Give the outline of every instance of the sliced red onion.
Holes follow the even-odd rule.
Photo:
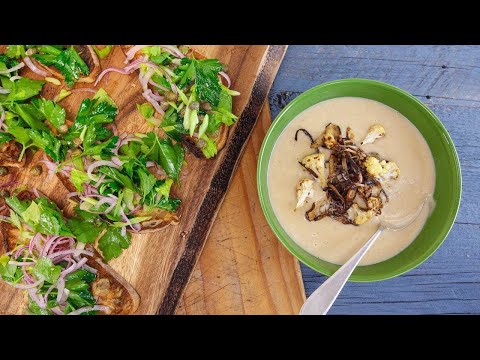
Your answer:
[[[100,81],[104,76],[110,72],[115,72],[123,74],[123,75],[127,75],[131,73],[132,72],[119,68],[115,67],[111,67],[102,71],[97,78],[96,82],[95,82],[94,86],[97,86]]]
[[[185,56],[176,46],[170,45],[159,45],[162,49],[168,52],[176,57],[181,58],[185,57]]]
[[[73,238],[66,238],[63,240],[59,239],[54,243],[49,251],[49,254],[53,254],[57,248],[68,243],[68,245],[69,246],[63,247],[67,249],[72,248],[74,247],[75,241]]]
[[[217,74],[221,75],[227,82],[227,87],[230,88],[231,84],[231,80],[229,76],[224,72],[222,71]]]
[[[102,174],[98,180],[93,186],[96,188],[98,188],[98,186],[102,183],[103,183],[104,180],[106,176],[105,174]]]
[[[48,180],[52,179],[52,178],[57,171],[59,165],[47,159],[45,155],[44,158],[45,159],[38,161],[44,163],[47,169],[48,173]]]
[[[111,212],[115,207],[118,204],[115,202],[113,203],[112,203],[110,207],[106,209],[104,213],[107,214]]]
[[[86,312],[95,311],[100,311],[104,312],[108,314],[110,312],[110,308],[106,306],[100,305],[95,305],[92,307],[84,307],[71,312],[66,315],[78,315]]]
[[[144,75],[140,74],[139,77],[143,90],[146,90],[148,86],[148,82],[154,73],[155,71],[156,70],[150,67]]]
[[[27,55],[23,60],[29,69],[38,75],[43,77],[47,77],[49,74],[45,71],[41,69],[40,69],[36,66],[35,65]]]
[[[120,167],[124,164],[123,163],[118,157],[114,156],[111,161],[116,165],[119,167]]]
[[[126,216],[134,214],[137,211],[141,209],[141,205],[138,205],[132,209],[130,209],[131,211],[125,215],[128,215]]]
[[[13,287],[19,289],[32,289],[38,286],[44,282],[44,280],[42,279],[35,282],[36,283],[28,284],[14,284]]]
[[[133,230],[137,231],[137,232],[141,230],[141,224],[139,223],[135,223],[137,224],[133,224],[130,226],[134,229]]]
[[[62,272],[62,276],[65,276],[75,271],[83,266],[89,260],[86,258],[82,258],[76,263],[75,263],[71,266]]]
[[[94,254],[93,252],[86,250],[80,250],[74,249],[72,250],[64,250],[53,254],[49,254],[47,257],[51,259],[58,258],[56,257],[73,254],[76,255],[80,255],[93,256]]]
[[[44,301],[47,302],[48,300],[48,295],[54,290],[57,285],[58,284],[54,284],[52,285],[51,285],[47,291],[43,296]]]
[[[119,149],[122,146],[127,144],[132,141],[137,142],[142,142],[142,140],[132,135],[129,135],[129,136],[122,140],[119,145]]]
[[[99,160],[99,161],[94,162],[88,166],[87,170],[87,174],[91,179],[92,177],[92,173],[95,168],[102,166],[108,166],[116,168],[118,168],[117,164],[116,166],[112,161],[103,160]]]
[[[22,245],[24,246],[19,247],[19,249],[15,252],[14,259],[17,259],[23,251],[24,250],[28,248],[26,245]]]
[[[127,51],[126,56],[126,58],[124,62],[126,64],[134,57],[136,53],[146,47],[151,46],[149,45],[135,45]]]
[[[64,315],[64,311],[63,313],[60,308],[58,306],[50,309],[55,315]]]
[[[60,302],[61,298],[62,299],[65,287],[65,281],[61,276],[58,280],[57,285],[58,292],[57,295],[57,299],[56,297],[57,302]]]
[[[152,92],[151,91],[149,88],[148,90],[143,92],[142,94],[147,101],[152,105],[159,114],[164,115],[164,111],[163,110],[158,103],[158,102],[151,98],[148,92],[148,91]]]
[[[33,244],[40,254],[42,252],[43,248],[40,243],[41,240],[43,240],[42,234],[38,233],[32,238],[30,246],[31,245]],[[30,252],[33,254],[33,247],[29,246],[31,247],[29,247]]]
[[[154,81],[150,79],[148,82],[150,84],[155,87],[156,87],[165,92],[166,92],[170,91],[165,87],[159,84],[154,82]]]
[[[34,239],[38,236],[40,236],[40,235],[38,232],[31,240],[29,244],[29,250],[30,254],[34,255],[33,254],[33,251],[35,243],[36,240]]]
[[[21,262],[13,261],[9,261],[8,263],[9,265],[22,266],[22,267],[29,266],[33,266],[37,263],[33,262]]]
[[[117,201],[118,200],[107,197],[103,197],[103,198],[99,200],[95,207],[98,208],[102,205],[104,204],[108,204],[111,205],[116,203]]]
[[[126,235],[126,227],[125,226],[121,228],[121,235],[124,236]]]
[[[61,298],[59,302],[62,306],[63,305],[65,304],[67,299],[68,299],[70,292],[71,291],[65,288],[63,292],[63,296]]]
[[[156,166],[156,163],[152,161],[147,161],[146,163],[146,167],[151,167]]]
[[[10,77],[10,81],[14,81],[18,80],[22,78],[22,76],[17,75],[15,76]]]
[[[116,126],[114,126],[116,125],[112,123],[112,131],[114,136],[118,136],[118,131]]]
[[[164,96],[159,95],[157,91],[153,91],[155,92],[150,92],[149,96],[154,100],[160,102],[164,100]]]
[[[22,62],[19,63],[19,64],[9,69],[4,70],[0,70],[0,74],[7,74],[18,70],[24,67],[26,65]]]
[[[90,184],[85,183],[83,184],[84,190],[84,191],[83,195],[85,196],[98,195],[98,190]]]
[[[86,270],[94,274],[97,274],[98,272],[98,270],[94,268],[89,266],[90,265],[84,264],[82,268],[85,270]]]
[[[42,296],[38,296],[33,288],[32,288],[27,289],[27,290],[32,300],[37,303],[37,304],[41,309],[45,309],[46,308],[46,304]]]
[[[47,240],[44,246],[42,251],[39,256],[40,257],[46,256],[48,253],[53,243],[57,241],[58,243],[58,241],[63,238],[59,236],[49,236],[51,235],[47,236]]]
[[[139,64],[144,63],[149,60],[143,57],[140,57],[129,64],[122,69],[128,71],[129,71],[130,74],[133,70],[132,69],[137,66],[139,67]]]
[[[131,229],[135,231],[139,231],[138,227],[136,227],[134,226],[138,224],[132,224],[130,220],[126,214],[125,213],[122,207],[120,207],[119,212],[119,213],[122,218],[123,222],[124,222],[128,225],[126,226],[130,226]],[[124,226],[123,228],[125,228]]]
[[[22,271],[24,276],[24,278],[23,278],[27,284],[31,284],[31,283],[35,282],[35,281],[32,276],[30,276],[27,272],[25,267],[22,267]]]
[[[67,199],[69,198],[78,196],[80,194],[77,192],[69,192],[67,195]]]
[[[3,210],[7,209],[7,206],[5,205],[1,205],[0,208],[0,212],[5,211]]]

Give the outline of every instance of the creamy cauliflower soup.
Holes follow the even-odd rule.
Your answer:
[[[413,224],[400,231],[385,231],[361,261],[360,265],[374,264],[393,257],[407,247],[420,232],[434,205],[432,197],[435,184],[435,169],[431,151],[421,134],[409,120],[395,110],[377,101],[353,97],[342,97],[321,102],[305,110],[289,123],[278,139],[272,152],[268,169],[268,192],[275,214],[283,228],[296,243],[314,256],[335,264],[343,264],[366,242],[379,226],[379,218],[396,219],[413,214],[426,198],[428,203]]]

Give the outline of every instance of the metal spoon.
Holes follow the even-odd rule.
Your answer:
[[[316,290],[309,297],[300,310],[300,315],[325,315],[331,307],[341,291],[350,276],[363,257],[372,246],[384,230],[392,230],[397,231],[405,228],[415,221],[423,209],[428,199],[425,199],[417,211],[413,214],[398,220],[394,220],[380,219],[380,225],[376,232],[371,237],[356,253]]]

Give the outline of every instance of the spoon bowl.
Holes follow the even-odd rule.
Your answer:
[[[385,230],[391,230],[396,231],[404,229],[413,223],[418,217],[424,208],[429,202],[429,198],[425,198],[421,204],[415,212],[402,218],[387,220],[380,217],[380,225],[376,231],[364,245],[343,265],[328,279],[318,288],[314,291],[301,308],[300,315],[325,315],[333,304],[358,264],[371,247]]]

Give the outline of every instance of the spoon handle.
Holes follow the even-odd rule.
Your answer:
[[[359,249],[356,254],[343,265],[317,289],[312,293],[300,310],[300,315],[325,315],[333,304],[350,276],[360,261],[381,234],[384,229],[381,225],[364,246]]]

